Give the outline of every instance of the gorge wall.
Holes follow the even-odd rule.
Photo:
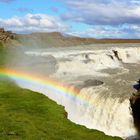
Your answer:
[[[137,129],[140,136],[140,91],[138,91],[134,93],[133,94],[130,99],[131,106],[132,110],[132,114],[134,119],[135,128],[136,126]]]

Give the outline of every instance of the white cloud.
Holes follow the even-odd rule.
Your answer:
[[[91,25],[110,25],[114,26],[123,24],[127,23],[128,24],[140,24],[140,3],[137,2],[139,1],[125,0],[120,1],[116,0],[82,0],[84,1],[78,0],[68,0],[65,2],[69,10],[69,12],[62,15],[62,17],[63,19],[72,21],[81,22]]]
[[[7,19],[1,19],[0,17],[0,27],[3,27],[8,30],[11,30],[18,33],[44,32],[50,32],[57,31],[62,33],[85,37],[106,38],[140,38],[140,4],[138,4],[136,0],[131,1],[130,5],[129,6],[127,2],[124,2],[128,0],[123,0],[123,2],[118,2],[115,0],[104,0],[106,1],[98,0],[83,0],[81,3],[81,0],[67,0],[66,2],[69,8],[69,13],[68,13],[64,15],[65,19],[72,21],[75,21],[75,23],[71,24],[71,22],[66,22],[70,25],[68,26],[64,21],[58,17],[51,16],[46,14],[28,14],[22,17],[15,16]],[[83,28],[81,24],[76,31],[76,27],[72,30],[70,26],[75,26],[74,24],[78,25],[77,22],[86,24],[86,28],[87,29]],[[81,32],[79,29],[81,28]]]
[[[59,18],[50,16],[45,14],[28,14],[23,17],[12,17],[8,19],[0,19],[0,26],[6,28],[7,30],[11,30],[15,32],[27,33],[36,32],[50,32],[55,31],[64,32],[70,29],[69,28],[69,27],[62,22]]]
[[[74,31],[68,34],[82,37],[102,38],[140,38],[140,26],[136,25],[126,25],[118,27],[104,26],[100,26],[96,25],[98,26],[92,26],[90,27],[86,30],[79,32]]]

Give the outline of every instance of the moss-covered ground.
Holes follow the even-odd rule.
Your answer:
[[[0,83],[0,139],[3,140],[120,140],[120,138],[117,138],[104,135],[103,133],[95,130],[90,130],[82,126],[78,125],[75,124],[71,122],[66,118],[66,114],[63,107],[57,104],[43,95],[29,90],[22,89],[18,87],[13,83],[7,79],[7,80],[1,78]]]

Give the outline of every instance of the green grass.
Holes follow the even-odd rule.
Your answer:
[[[4,66],[5,62],[5,59],[6,49],[3,44],[4,43],[0,42],[0,66]]]
[[[0,140],[121,140],[120,138],[107,136],[103,133],[95,130],[91,130],[79,125],[77,125],[73,123],[66,118],[66,114],[63,107],[57,104],[43,95],[29,90],[22,89],[16,86],[15,84],[8,80],[5,80],[1,78],[0,83]]]

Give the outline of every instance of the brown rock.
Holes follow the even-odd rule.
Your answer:
[[[10,31],[5,31],[4,28],[0,28],[0,42],[6,42],[10,40],[15,38],[15,34]]]
[[[138,130],[139,136],[140,134],[140,91],[137,91],[135,94],[134,92],[130,99],[130,103],[133,117],[134,121],[134,124],[137,130]]]

